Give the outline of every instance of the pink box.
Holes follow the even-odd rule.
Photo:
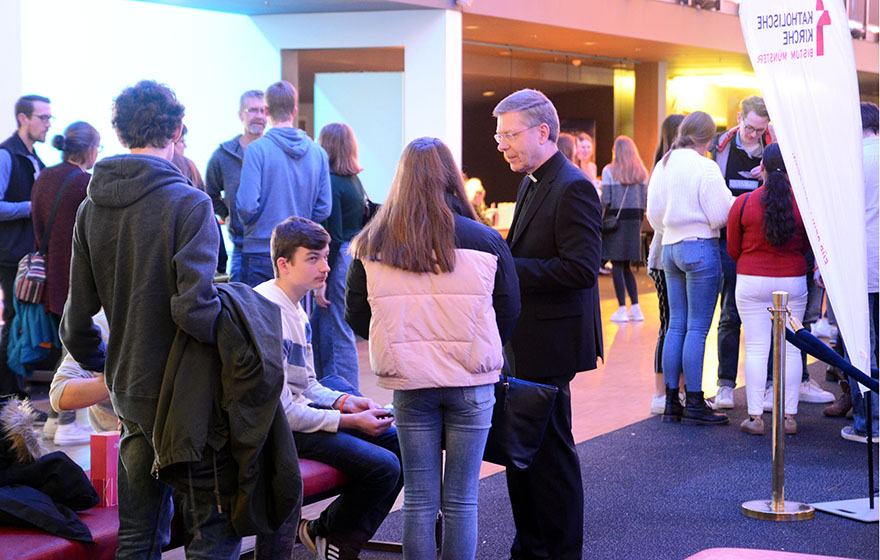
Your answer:
[[[91,470],[90,475],[91,481],[101,500],[98,506],[105,507],[118,505],[118,493],[117,480],[119,437],[119,431],[110,431],[91,434]]]

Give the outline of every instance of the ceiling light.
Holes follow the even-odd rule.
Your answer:
[[[475,30],[479,29],[479,26],[477,25],[468,25],[464,26],[465,31],[466,30]]]
[[[595,41],[586,41],[582,43],[587,46],[593,46],[597,44]]]
[[[482,92],[482,96],[486,97],[490,97],[495,95],[496,92],[491,90],[487,90],[487,91]]]

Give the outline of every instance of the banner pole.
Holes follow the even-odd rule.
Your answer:
[[[754,500],[742,504],[742,513],[748,517],[765,520],[786,521],[808,520],[814,518],[815,510],[807,504],[796,502],[786,502],[784,494],[784,465],[785,443],[784,437],[785,353],[786,344],[785,330],[789,312],[787,307],[788,301],[788,292],[776,291],[772,293],[773,307],[768,309],[772,315],[773,365],[774,401],[772,424],[772,491],[771,500]]]
[[[869,509],[873,510],[875,508],[874,497],[875,490],[873,473],[874,471],[873,462],[873,447],[872,424],[873,409],[872,406],[872,395],[870,390],[863,394],[865,401],[866,439],[868,455],[869,477]]]

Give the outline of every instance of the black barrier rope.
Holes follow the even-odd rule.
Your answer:
[[[830,365],[837,367],[872,391],[878,394],[878,379],[869,376],[855,367],[847,360],[825,344],[801,326],[796,332],[786,328],[786,340],[801,350],[806,352],[824,362]]]
[[[853,366],[850,362],[830,348],[804,328],[797,319],[789,318],[796,331],[786,328],[786,340],[793,345],[828,364],[838,367],[844,372],[855,379],[874,393],[878,393],[878,379],[867,375]],[[872,415],[871,396],[868,392],[866,396],[866,436],[868,459],[868,481],[869,507],[872,511],[875,507],[874,498],[875,489],[873,475],[873,453],[871,419]],[[872,373],[876,373],[878,369],[872,368]]]

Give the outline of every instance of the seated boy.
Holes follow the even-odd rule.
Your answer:
[[[301,541],[320,559],[355,559],[387,515],[402,487],[398,440],[389,412],[368,398],[327,388],[317,381],[314,369],[309,320],[299,302],[309,291],[323,286],[330,268],[327,263],[330,236],[322,227],[304,218],[290,217],[273,229],[270,245],[275,278],[258,285],[255,290],[281,308],[286,382],[281,398],[301,458],[313,459],[333,466],[350,477],[352,482],[339,497],[324,510],[318,519],[300,522],[298,533]]]
[[[65,355],[58,367],[51,382],[49,394],[50,405],[58,412],[87,409],[89,425],[96,431],[112,431],[118,429],[118,418],[109,399],[109,393],[102,374],[85,370],[65,350]],[[108,340],[108,327],[106,315],[102,311],[93,317],[94,323],[100,328],[102,340],[106,344]],[[63,434],[59,425],[59,432],[56,432],[55,441],[59,444],[59,434]]]

